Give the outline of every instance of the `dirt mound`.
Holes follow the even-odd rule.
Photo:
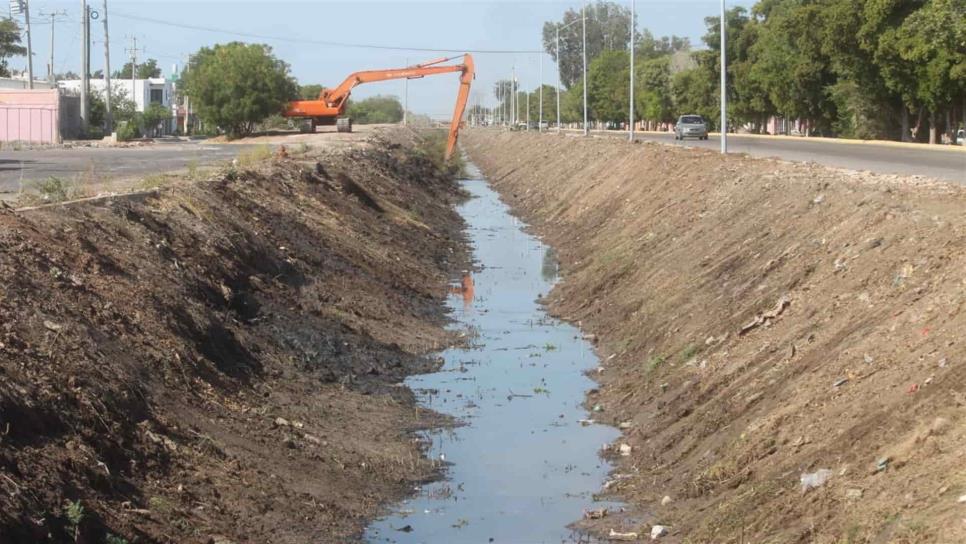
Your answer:
[[[363,146],[317,158],[275,159],[248,170],[229,170],[214,180],[138,197],[76,204],[20,213],[0,211],[0,451],[0,542],[208,542],[221,535],[237,542],[333,542],[354,536],[383,503],[406,493],[436,470],[407,432],[434,422],[436,417],[415,407],[410,391],[396,385],[408,374],[433,368],[437,363],[421,355],[448,342],[442,304],[451,270],[466,257],[461,222],[453,207],[463,196],[451,178],[440,173],[409,133],[387,133]]]
[[[470,155],[507,199],[560,253],[565,279],[547,298],[552,310],[599,336],[603,366],[597,375],[602,385],[589,401],[604,408],[600,416],[623,428],[630,455],[618,458],[618,475],[606,486],[637,508],[627,519],[604,518],[596,527],[605,531],[621,522],[648,535],[652,522],[671,526],[670,542],[966,542],[966,472],[962,469],[966,448],[965,345],[966,192],[959,186],[832,170],[826,168],[612,140],[470,131],[463,138]]]

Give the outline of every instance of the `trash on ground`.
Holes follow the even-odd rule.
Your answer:
[[[803,493],[811,489],[823,486],[833,474],[831,470],[827,469],[820,469],[811,473],[803,473],[800,477],[801,484]]]

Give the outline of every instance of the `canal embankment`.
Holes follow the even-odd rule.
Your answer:
[[[456,205],[467,196],[441,165],[441,147],[408,131],[394,128],[340,147],[291,146],[288,150],[258,149],[201,177],[172,179],[130,197],[94,199],[24,211],[0,209],[0,492],[0,542],[272,542],[276,543],[341,542],[358,539],[366,522],[385,506],[408,495],[416,485],[437,476],[441,463],[427,458],[412,432],[450,421],[416,405],[412,392],[401,384],[406,376],[439,367],[436,351],[456,340],[444,307],[450,278],[466,267],[467,247]]]
[[[602,366],[592,373],[600,385],[586,399],[596,418],[623,429],[625,449],[605,490],[628,502],[641,518],[637,531],[645,538],[654,523],[669,527],[669,542],[957,542],[965,539],[966,477],[961,468],[966,448],[966,400],[962,392],[966,377],[966,286],[966,191],[956,185],[711,152],[605,139],[476,130],[463,134],[464,147],[508,205],[558,252],[563,278],[545,298],[551,312],[595,336]],[[604,534],[611,520],[595,522]]]

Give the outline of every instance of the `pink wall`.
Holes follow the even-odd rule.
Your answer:
[[[59,91],[55,89],[49,90],[18,90],[0,89],[0,142],[19,141],[37,143],[60,143],[59,118]]]

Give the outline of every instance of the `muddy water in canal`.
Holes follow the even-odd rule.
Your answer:
[[[537,301],[556,281],[557,264],[550,249],[528,233],[475,170],[475,178],[463,182],[473,197],[461,207],[479,270],[463,280],[450,302],[460,327],[471,337],[470,347],[444,351],[445,366],[438,373],[413,377],[407,381],[427,407],[457,416],[466,426],[426,433],[432,457],[446,461],[446,479],[422,487],[414,498],[394,507],[392,514],[373,523],[364,536],[369,543],[552,543],[588,541],[567,527],[587,509],[613,505],[595,503],[592,495],[600,489],[610,467],[597,455],[601,446],[619,435],[612,427],[581,422],[592,417],[582,406],[586,391],[595,385],[583,373],[597,366],[596,356],[577,328],[549,317]]]

